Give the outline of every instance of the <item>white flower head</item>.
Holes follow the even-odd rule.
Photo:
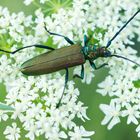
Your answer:
[[[121,115],[121,111],[120,113],[121,106],[116,104],[116,103],[112,101],[110,104],[111,105],[102,104],[101,103],[100,108],[106,116],[104,118],[102,122],[102,125],[108,124],[108,129],[110,129],[115,125],[120,122],[120,118],[119,118]]]
[[[4,132],[5,136],[6,134],[6,139],[11,140],[18,140],[20,137],[20,128],[18,128],[16,123],[12,123],[12,127],[8,126],[6,128]]]
[[[84,127],[82,126],[78,127],[76,127],[74,128],[74,132],[69,131],[71,132],[69,132],[70,140],[80,140],[78,139],[83,140],[87,139],[85,140],[91,140],[88,138],[86,138],[94,134],[96,132],[92,131],[86,131]]]
[[[0,123],[3,119],[5,121],[9,118],[5,111],[0,110]]]
[[[129,104],[127,104],[126,108],[127,110],[122,111],[122,115],[123,117],[128,116],[127,123],[128,124],[132,123],[131,122],[137,125],[138,124],[138,120],[136,119],[140,118],[140,113],[138,109],[138,106],[136,105],[132,106]]]
[[[24,4],[26,5],[30,5],[34,0],[24,0]]]

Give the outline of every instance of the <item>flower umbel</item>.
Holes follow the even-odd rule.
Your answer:
[[[21,138],[20,131],[15,121],[19,120],[21,124],[21,128],[26,131],[25,137],[34,140],[41,136],[48,140],[65,139],[77,140],[82,139],[89,139],[94,133],[94,131],[87,131],[83,126],[79,126],[75,123],[74,119],[79,117],[82,121],[89,120],[86,112],[87,108],[78,98],[80,93],[78,89],[74,87],[74,81],[69,81],[62,100],[60,108],[55,108],[60,98],[63,91],[65,75],[60,75],[60,73],[55,73],[36,77],[34,76],[29,77],[22,74],[19,70],[22,63],[31,58],[44,52],[34,48],[27,48],[13,55],[7,55],[3,54],[0,58],[0,74],[1,72],[0,81],[4,83],[7,93],[5,101],[8,105],[12,106],[15,110],[9,118],[12,122],[13,120],[12,127],[8,126],[4,132],[6,138],[12,140]],[[104,1],[98,0],[74,0],[69,3],[61,1],[63,4],[59,6],[54,6],[55,10],[49,9],[51,11],[48,16],[45,11],[47,3],[51,3],[50,7],[57,1],[43,0],[24,0],[24,4],[28,5],[32,3],[38,7],[34,14],[36,16],[25,16],[24,12],[14,13],[11,14],[7,8],[0,7],[0,44],[3,49],[10,51],[26,46],[36,44],[47,44],[51,39],[51,43],[57,48],[68,46],[67,42],[63,38],[56,36],[49,36],[44,29],[44,22],[48,29],[53,32],[60,33],[67,36],[72,40],[78,41],[82,42],[84,34],[88,34],[88,29],[95,31],[100,27],[100,29],[107,29],[103,39],[101,32],[97,34],[97,41],[100,40],[99,44],[105,46],[107,42],[130,17],[140,6],[139,0],[129,0],[125,1],[121,0],[117,1],[113,0],[112,1],[108,0]],[[108,124],[108,129],[112,129],[115,125],[119,123],[121,117],[128,117],[127,124],[133,123],[139,126],[135,129],[140,137],[139,131],[140,105],[140,89],[135,87],[132,81],[137,81],[140,76],[140,68],[135,66],[134,64],[117,58],[103,59],[99,58],[96,62],[97,64],[101,64],[107,61],[109,70],[108,75],[104,81],[99,84],[98,92],[105,96],[109,95],[111,100],[109,105],[101,103],[100,108],[106,116],[101,123],[104,125]],[[139,22],[140,18],[138,15],[129,25],[127,29],[118,36],[109,49],[116,54],[124,55],[129,58],[139,63],[140,59],[136,54],[136,50],[132,49],[129,45],[135,44],[132,40],[135,36],[135,34],[139,34],[140,26]],[[85,70],[86,74],[83,82],[90,84],[94,76],[94,72],[88,64],[85,64]],[[2,113],[1,116],[1,120],[7,121],[8,117]],[[74,74],[79,72],[79,67],[74,69]],[[69,8],[64,8],[67,3]],[[140,36],[136,39],[140,42]],[[128,10],[128,5],[130,6]]]

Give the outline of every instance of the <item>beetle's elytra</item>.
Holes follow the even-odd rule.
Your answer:
[[[37,56],[29,60],[22,64],[21,68],[21,72],[24,74],[29,75],[37,75],[46,74],[58,71],[66,68],[75,66],[80,65],[85,63],[85,59],[83,54],[81,50],[82,47],[79,45],[73,45],[71,46],[62,48],[51,51]]]

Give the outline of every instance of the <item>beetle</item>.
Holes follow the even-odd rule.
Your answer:
[[[22,73],[29,76],[34,75],[34,76],[37,75],[47,74],[58,71],[64,69],[66,70],[65,81],[64,89],[58,104],[57,107],[60,105],[68,80],[69,75],[68,68],[76,66],[81,65],[81,75],[74,75],[74,77],[77,77],[83,79],[84,77],[84,63],[88,60],[92,68],[97,69],[99,69],[107,65],[107,63],[105,63],[97,67],[94,62],[94,60],[98,59],[100,57],[105,57],[103,58],[111,57],[115,57],[124,59],[132,62],[139,66],[140,66],[140,64],[137,63],[127,58],[116,54],[112,54],[108,49],[112,42],[120,33],[127,25],[140,11],[140,9],[119,29],[119,30],[108,42],[106,46],[98,47],[97,49],[96,45],[92,46],[88,45],[88,38],[85,34],[84,37],[84,46],[83,46],[79,44],[74,44],[74,42],[70,39],[67,37],[63,35],[51,32],[45,26],[45,30],[51,35],[60,36],[58,37],[62,37],[71,45],[68,47],[63,47],[59,49],[55,49],[51,47],[43,45],[36,44],[20,48],[12,52],[0,49],[0,51],[13,54],[23,49],[33,47],[42,48],[50,50],[50,51],[43,54],[41,54],[33,58],[28,60],[21,65],[21,69],[20,69]]]

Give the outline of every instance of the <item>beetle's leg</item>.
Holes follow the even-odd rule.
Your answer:
[[[77,74],[74,75],[73,78],[77,78],[75,77],[82,79],[84,79],[84,65],[81,65],[81,75],[80,76]]]
[[[53,48],[48,46],[35,44],[34,45],[26,46],[18,49],[14,51],[13,52],[0,49],[0,51],[8,53],[14,54],[19,51],[24,49],[34,47],[47,49],[52,50],[56,50]]]
[[[88,45],[87,47],[88,39],[86,35],[84,35],[84,43],[83,50],[85,53],[86,54],[88,50]]]
[[[95,63],[91,61],[89,61],[92,68],[97,70],[98,69],[99,69],[109,64],[105,63],[101,65],[98,67],[96,67]]]
[[[63,98],[64,92],[67,85],[69,73],[68,70],[68,68],[66,68],[65,83],[64,88],[63,87],[63,92],[59,101],[57,105],[56,104],[56,108],[58,108],[60,106],[62,98]]]
[[[93,47],[94,52],[95,51],[96,51],[97,46],[95,44]]]
[[[51,35],[54,35],[62,37],[71,45],[75,44],[74,43],[74,42],[67,37],[63,35],[51,32],[45,27],[47,26],[44,26],[46,31]]]
[[[86,35],[84,35],[84,47],[86,47],[88,42],[88,39]]]

